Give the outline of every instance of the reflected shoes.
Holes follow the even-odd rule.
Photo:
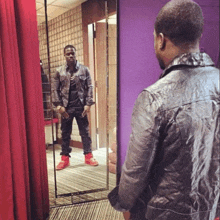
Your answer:
[[[69,156],[62,155],[61,159],[61,163],[60,161],[56,168],[56,170],[61,170],[69,166],[70,164],[69,160]]]
[[[98,164],[98,163],[95,159],[95,157],[94,159],[92,153],[89,153],[85,155],[85,163],[92,166],[97,166]]]

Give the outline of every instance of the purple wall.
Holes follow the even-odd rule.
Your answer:
[[[160,69],[154,52],[153,33],[155,19],[161,7],[168,1],[164,0],[118,0],[119,16],[119,65],[119,120],[118,118],[119,125],[118,129],[119,153],[119,164],[122,165],[124,161],[131,131],[131,127],[130,125],[133,106],[138,95],[142,90],[155,82],[158,78],[162,71]],[[219,47],[219,13],[218,0],[208,0],[208,4],[206,0],[195,1],[200,4],[204,12],[204,16],[206,20],[201,45],[204,49],[213,59],[217,63]]]

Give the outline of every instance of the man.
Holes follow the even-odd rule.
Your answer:
[[[154,45],[156,56],[161,67],[164,71],[160,78],[156,83],[142,91],[137,98],[132,115],[132,132],[126,157],[123,167],[119,185],[109,195],[109,199],[112,205],[116,210],[124,212],[125,219],[150,220],[214,220],[220,191],[220,123],[220,107],[219,72],[208,55],[199,51],[199,42],[203,28],[203,18],[201,9],[195,2],[188,0],[174,0],[167,3],[160,11],[156,19],[154,34]]]
[[[85,163],[93,166],[97,166],[98,162],[93,158],[91,147],[91,139],[89,133],[89,124],[88,120],[87,115],[90,110],[91,105],[94,104],[93,99],[93,86],[92,86],[90,73],[87,67],[79,63],[76,59],[76,51],[75,47],[71,45],[67,45],[64,49],[64,55],[66,59],[66,65],[59,67],[55,73],[52,78],[52,99],[53,103],[56,107],[57,112],[62,115],[61,122],[62,137],[62,141],[61,162],[57,165],[56,169],[61,170],[70,165],[69,160],[71,149],[69,145],[72,128],[73,119],[75,118],[78,125],[80,135],[82,139],[83,147],[85,158]]]

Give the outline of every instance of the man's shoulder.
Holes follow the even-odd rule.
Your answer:
[[[78,70],[80,75],[85,75],[83,74],[87,75],[90,74],[89,68],[87,66],[80,63],[78,65]]]
[[[65,63],[64,65],[62,65],[56,68],[56,72],[60,72],[64,70],[66,67]]]
[[[215,89],[219,83],[219,71],[216,67],[208,66],[207,67],[187,68],[182,68],[173,70],[150,86],[144,89],[153,98],[152,100],[158,103],[163,106],[163,109],[169,109],[188,104],[204,99],[204,97],[209,97],[211,91],[215,91]]]
[[[170,103],[171,97],[178,96],[178,94],[173,94],[173,93],[175,89],[178,84],[179,77],[181,77],[178,72],[172,71],[174,72],[171,72],[167,75],[162,78],[158,79],[156,82],[149,86],[144,89],[143,88],[143,93],[145,93],[145,95],[150,101],[150,103],[157,103],[158,106],[163,106],[163,108],[165,108],[169,106],[168,103]],[[173,77],[176,75],[178,75],[178,77]]]
[[[78,65],[80,69],[88,69],[88,67],[87,66],[80,63]]]
[[[169,83],[166,81],[168,81],[166,77],[162,77],[164,78],[159,79],[151,85],[145,88],[144,91],[146,91],[152,94],[155,93],[162,91],[166,88]]]

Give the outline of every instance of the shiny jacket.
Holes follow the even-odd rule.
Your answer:
[[[184,54],[177,58],[166,68],[161,77],[155,84],[143,90],[137,99],[133,110],[132,119],[132,132],[125,162],[123,166],[119,187],[116,187],[109,195],[109,199],[112,205],[119,211],[134,210],[143,207],[146,219],[151,220],[214,220],[220,191],[220,111],[219,70],[213,66],[211,58],[206,53],[193,53],[191,54]]]
[[[70,83],[71,74],[67,70],[68,66],[67,65],[63,65],[57,69],[56,73],[52,75],[51,83],[52,87],[52,101],[55,106],[61,105],[62,106],[67,107],[69,99],[69,95]],[[78,93],[79,98],[83,105],[90,105],[94,104],[93,99],[93,87],[92,85],[90,73],[88,67],[81,65],[77,60],[76,66],[77,72],[73,75],[75,76],[76,86]]]

